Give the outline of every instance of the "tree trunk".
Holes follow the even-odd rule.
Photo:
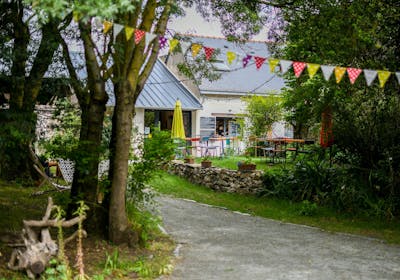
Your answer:
[[[115,85],[116,104],[113,117],[113,130],[112,134],[110,166],[111,186],[111,191],[109,211],[109,239],[116,244],[126,243],[135,245],[138,241],[138,237],[129,226],[125,205],[127,180],[128,174],[128,164],[131,142],[132,125],[134,108],[134,97],[129,89],[128,80]]]

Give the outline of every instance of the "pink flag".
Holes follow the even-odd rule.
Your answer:
[[[354,84],[359,75],[361,74],[362,70],[357,68],[347,68],[347,71],[350,81],[351,84]]]
[[[296,77],[299,78],[302,72],[305,68],[306,67],[306,63],[304,62],[293,62],[293,66],[294,72]]]
[[[145,31],[139,30],[140,29],[135,29],[135,44],[138,44],[141,40],[145,34]]]
[[[207,47],[203,46],[204,52],[205,50],[206,60],[209,60],[212,56],[214,52],[215,49],[210,47]]]
[[[254,58],[255,60],[257,70],[261,68],[264,63],[264,62],[266,59],[267,58],[255,56]]]

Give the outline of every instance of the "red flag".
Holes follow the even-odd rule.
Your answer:
[[[296,77],[299,78],[302,72],[305,68],[306,67],[306,63],[304,62],[293,62],[293,66],[294,72]]]
[[[347,68],[347,71],[350,81],[351,84],[354,84],[359,75],[361,74],[362,70],[357,68]]]
[[[206,58],[206,60],[209,60],[212,56],[214,52],[215,49],[210,47],[207,47],[203,46],[205,52]]]
[[[141,40],[145,34],[145,31],[140,30],[136,29],[135,30],[135,44],[138,44]]]
[[[266,59],[267,58],[262,57],[254,56],[254,58],[256,65],[257,70],[260,69]]]

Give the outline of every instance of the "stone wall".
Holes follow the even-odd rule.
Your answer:
[[[171,162],[168,168],[169,173],[174,174],[187,179],[192,183],[203,185],[217,191],[244,194],[258,194],[262,189],[262,177],[263,173],[262,171],[242,172],[215,167],[207,168],[203,168],[198,164],[185,164],[181,161],[176,160]]]

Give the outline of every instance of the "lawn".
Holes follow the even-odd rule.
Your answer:
[[[172,255],[175,245],[169,237],[165,236],[159,232],[153,232],[147,237],[149,238],[145,248],[131,248],[127,246],[116,246],[89,232],[88,237],[83,240],[83,246],[85,270],[86,274],[95,279],[136,279],[140,278],[153,279],[159,277],[160,273],[168,273],[172,271]],[[14,272],[8,269],[6,265],[9,260],[12,249],[8,244],[22,243],[18,240],[22,229],[22,219],[28,219],[40,220],[43,216],[47,204],[47,195],[31,196],[31,194],[39,190],[33,187],[22,187],[16,184],[6,183],[0,181],[0,280],[11,279],[27,279],[26,274],[22,272]],[[68,192],[51,192],[55,204],[64,205],[68,202]],[[66,247],[66,253],[72,267],[75,264],[76,242],[72,242]],[[57,233],[55,230],[52,234],[53,239],[57,239]],[[59,275],[50,279],[64,279]],[[69,235],[67,230],[64,235]]]
[[[212,205],[225,207],[231,210],[243,212],[254,215],[281,221],[318,227],[325,230],[333,232],[341,232],[355,234],[382,239],[389,243],[400,244],[400,225],[399,221],[385,221],[378,218],[355,216],[349,214],[339,213],[332,209],[325,207],[318,207],[313,215],[309,216],[303,215],[307,207],[303,204],[283,200],[228,193],[216,192],[208,188],[198,185],[193,185],[186,180],[177,176],[169,174],[165,172],[161,172],[159,176],[151,182],[152,187],[160,193],[174,196],[180,198],[185,198]]]

